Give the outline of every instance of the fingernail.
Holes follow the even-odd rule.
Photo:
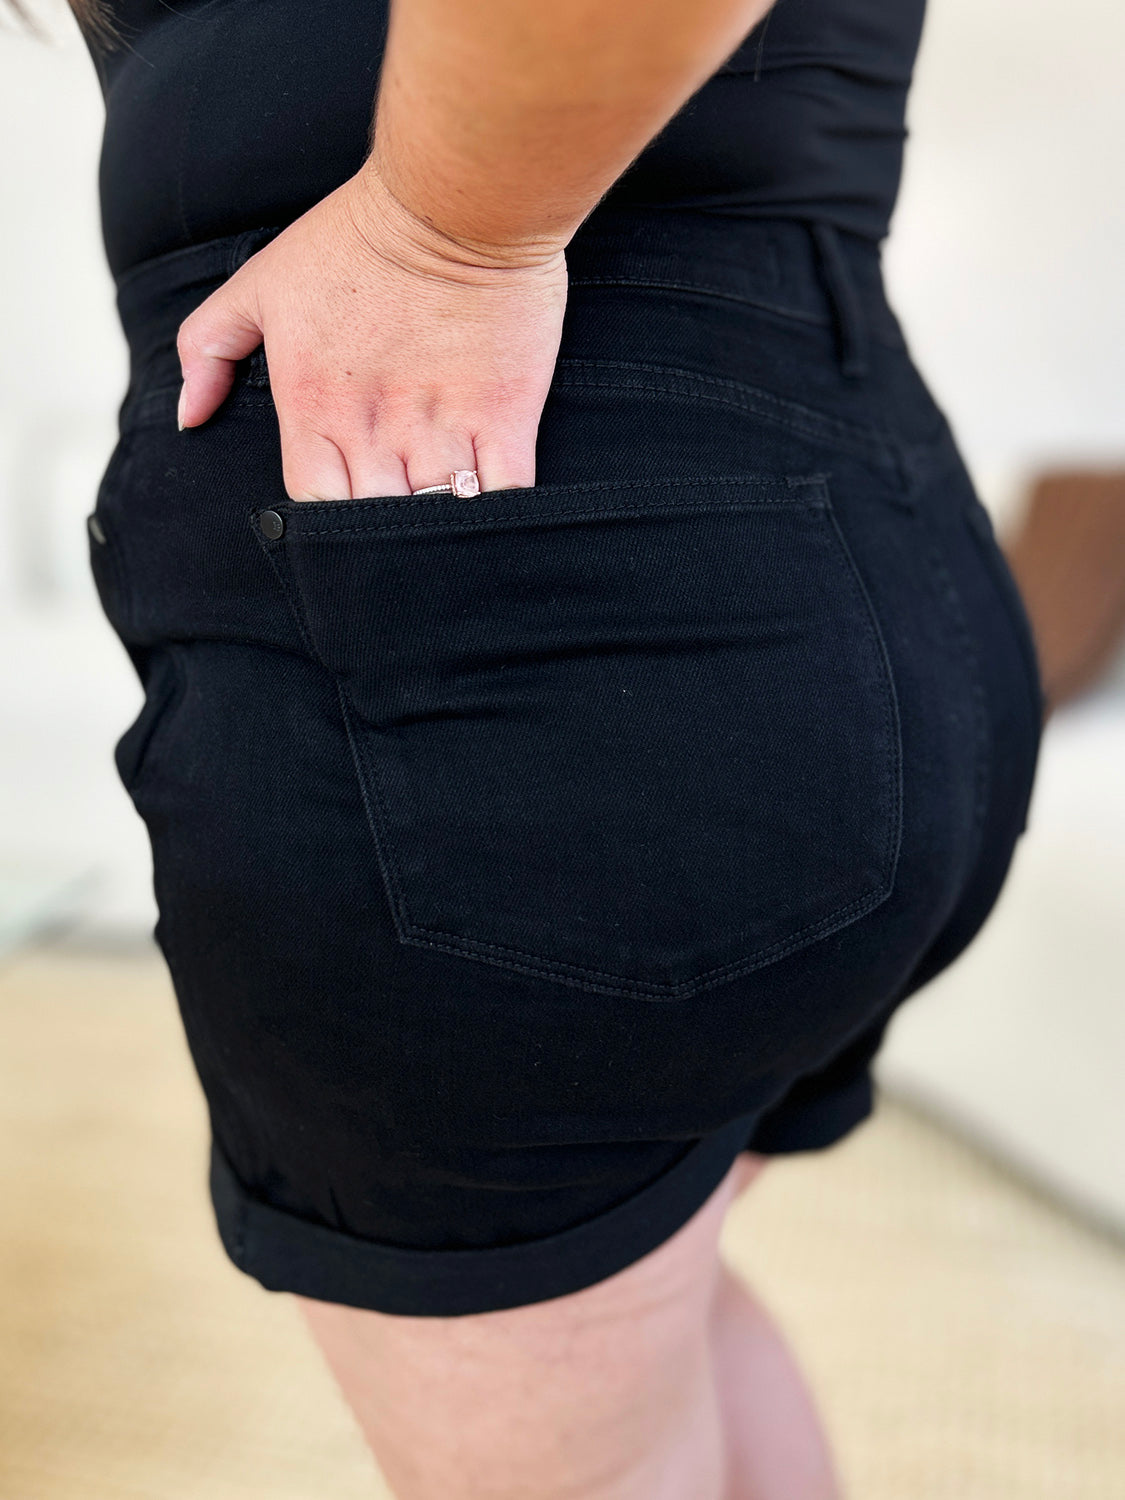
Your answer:
[[[184,431],[184,412],[186,400],[187,388],[186,381],[182,387],[178,402],[177,415],[177,425],[180,432]]]

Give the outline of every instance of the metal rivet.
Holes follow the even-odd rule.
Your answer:
[[[272,540],[277,540],[285,533],[285,519],[277,512],[273,510],[266,510],[258,516],[258,525],[263,535]]]
[[[95,513],[88,516],[88,527],[91,537],[99,544],[106,544],[107,537],[99,519]]]

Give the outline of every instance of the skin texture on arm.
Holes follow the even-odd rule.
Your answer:
[[[524,0],[399,0],[393,11],[380,89],[371,164],[395,196],[423,220],[481,252],[525,260],[563,247],[588,212],[645,145],[730,54],[769,7],[760,0],[557,0],[533,5]]]
[[[236,362],[264,342],[280,431],[285,489],[293,499],[336,499],[399,494],[447,480],[451,470],[476,468],[486,490],[534,483],[535,435],[557,356],[566,299],[565,246],[583,219],[630,162],[767,12],[770,0],[559,0],[543,6],[515,0],[394,0],[370,155],[359,172],[269,243],[183,323],[178,342],[184,381],[179,417],[183,429],[204,424],[231,390]]]

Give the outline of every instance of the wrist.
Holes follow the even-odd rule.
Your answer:
[[[496,223],[493,216],[457,211],[438,202],[443,197],[452,198],[454,194],[442,194],[432,182],[429,191],[419,191],[420,173],[399,170],[388,151],[380,150],[379,138],[355,179],[375,219],[389,224],[423,255],[434,257],[447,265],[491,269],[527,269],[558,264],[577,224],[552,230],[524,227],[519,231]]]

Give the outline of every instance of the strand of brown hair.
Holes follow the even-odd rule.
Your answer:
[[[107,0],[67,0],[85,37],[102,50],[108,50],[120,42],[121,38],[108,7]],[[9,9],[13,11],[27,31],[41,38],[45,38],[45,32],[24,0],[6,0]]]

